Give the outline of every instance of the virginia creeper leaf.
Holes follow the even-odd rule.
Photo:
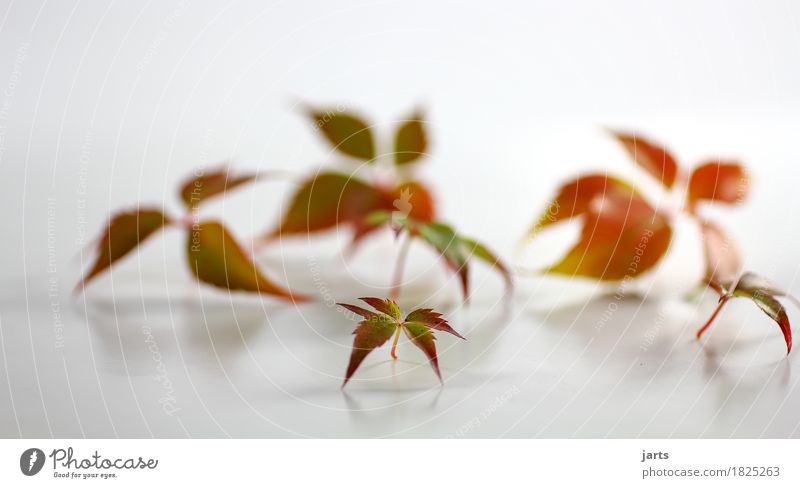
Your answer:
[[[710,283],[721,284],[734,281],[741,271],[741,258],[736,244],[720,226],[704,220],[700,225],[705,250],[706,268],[706,281]]]
[[[549,206],[530,230],[528,235],[533,236],[539,231],[553,224],[585,214],[592,208],[593,203],[607,193],[624,194],[636,194],[635,190],[627,183],[619,179],[603,174],[590,174],[575,179],[562,186],[554,199],[550,202]]]
[[[187,256],[190,269],[199,281],[224,289],[245,291],[277,296],[295,301],[307,301],[308,297],[292,292],[268,280],[239,245],[223,224],[215,221],[204,221],[193,225],[187,238]]]
[[[473,256],[486,262],[496,270],[500,272],[508,288],[512,287],[511,272],[494,253],[484,245],[474,239],[461,236],[450,226],[441,222],[419,222],[412,219],[404,219],[399,221],[400,226],[413,236],[418,237],[432,246],[442,257],[447,268],[458,274],[464,298],[467,300],[469,296],[469,259]],[[377,213],[369,218],[377,221],[386,216]]]
[[[390,317],[396,321],[400,321],[400,310],[397,304],[392,299],[383,299],[372,297],[363,297],[359,299],[365,302],[380,312]]]
[[[423,351],[428,358],[438,378],[442,381],[441,373],[439,368],[435,344],[435,337],[431,330],[422,323],[406,322],[403,326],[404,331],[413,344]]]
[[[291,234],[304,234],[331,229],[339,225],[351,225],[354,229],[354,240],[358,240],[378,227],[368,224],[366,217],[377,210],[392,209],[392,197],[368,184],[349,175],[333,172],[323,172],[304,182],[294,195],[277,229],[272,232],[272,236]]]
[[[468,255],[473,256],[485,262],[500,272],[508,288],[512,286],[512,279],[510,270],[505,265],[494,252],[489,249],[483,244],[471,238],[461,236],[462,243],[466,249]]]
[[[460,338],[466,340],[466,339],[452,328],[449,324],[446,319],[443,318],[441,313],[436,312],[432,309],[428,308],[418,309],[411,312],[405,318],[404,322],[408,323],[409,322],[420,323],[431,329],[447,332]]]
[[[615,281],[637,276],[653,267],[665,255],[671,240],[672,230],[666,217],[657,212],[641,197],[635,194],[608,192],[601,199],[594,202],[590,209],[584,216],[583,226],[579,241],[564,257],[560,262],[548,268],[545,272],[570,276],[580,276],[611,281]]]
[[[387,316],[376,314],[374,317],[366,318],[360,322],[354,333],[355,336],[349,362],[342,387],[344,387],[368,354],[388,341],[396,331],[398,326],[396,321]]]
[[[367,123],[354,114],[335,109],[324,111],[311,109],[308,113],[313,120],[316,126],[336,150],[346,155],[371,162],[375,157],[375,147],[372,133]]]
[[[635,134],[631,133],[617,132],[612,132],[615,137],[621,142],[623,146],[638,165],[646,170],[663,184],[667,188],[672,188],[678,172],[678,167],[675,159],[666,149]]]
[[[463,294],[465,298],[469,296],[469,281],[468,256],[465,250],[462,242],[452,227],[446,224],[438,222],[430,222],[419,226],[419,235],[436,249],[443,257],[447,266],[459,275]]]
[[[423,156],[427,148],[427,138],[423,122],[423,117],[421,113],[416,112],[396,130],[394,152],[395,164],[400,165],[408,164],[417,160]]]
[[[697,167],[691,175],[688,188],[688,200],[691,205],[700,200],[714,201],[732,204],[740,202],[746,197],[749,187],[748,177],[742,166],[737,163],[727,162],[708,162]]]
[[[183,201],[188,208],[197,205],[201,202],[213,197],[220,195],[224,195],[226,192],[244,184],[254,181],[259,176],[255,173],[248,173],[234,176],[229,174],[228,170],[223,168],[219,170],[208,173],[198,174],[186,181],[181,187],[180,194]]]
[[[783,335],[787,348],[787,355],[792,349],[792,334],[790,322],[784,307],[775,297],[785,296],[790,298],[797,304],[797,300],[775,287],[764,278],[751,272],[743,274],[733,289],[721,296],[717,308],[705,324],[697,332],[698,339],[702,334],[712,323],[729,299],[735,297],[749,298],[768,316],[777,323]]]
[[[170,223],[169,218],[157,209],[139,209],[119,213],[110,218],[109,222],[97,245],[97,257],[90,270],[78,284],[76,288],[83,288],[87,283],[137,247],[146,239],[165,226]]]
[[[800,302],[795,297],[780,289],[770,281],[765,278],[750,272],[748,272],[743,274],[742,278],[736,283],[748,289],[759,289],[770,295],[777,297],[785,297],[794,303],[800,309]]]
[[[441,374],[439,369],[435,343],[434,331],[438,330],[450,333],[464,340],[464,337],[457,333],[440,314],[430,309],[418,309],[409,313],[404,321],[400,321],[400,310],[392,300],[372,297],[364,297],[359,299],[367,303],[379,312],[373,312],[354,305],[339,303],[336,304],[363,317],[356,329],[353,347],[342,387],[344,387],[365,358],[371,351],[387,342],[394,333],[395,339],[392,348],[392,357],[396,359],[394,352],[401,327],[412,343],[423,351],[428,358],[437,376],[441,380]]]
[[[347,304],[341,303],[336,304],[356,314],[368,319],[376,316],[376,313],[354,305]]]

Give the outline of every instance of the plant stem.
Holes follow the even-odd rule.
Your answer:
[[[399,327],[398,325],[395,335],[394,339],[390,353],[392,358],[397,361],[398,357],[396,353],[396,347],[398,343],[401,329],[400,325]]]
[[[721,296],[725,294],[726,293],[722,286],[717,282],[713,280],[709,279],[706,283],[708,287],[712,289],[716,292]]]
[[[696,337],[698,340],[705,331],[705,330],[709,328],[723,307],[731,297],[726,295],[721,297],[717,306],[715,310],[711,316],[701,328],[697,332]]]
[[[403,272],[409,249],[411,240],[411,234],[406,233],[398,255],[394,272],[390,294],[391,299],[396,300],[399,296],[402,284]]]

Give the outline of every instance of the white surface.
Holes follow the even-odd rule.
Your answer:
[[[795,357],[784,359],[779,331],[750,304],[734,304],[702,346],[691,337],[714,303],[678,301],[687,284],[673,275],[696,273],[696,263],[673,255],[649,302],[625,302],[603,328],[594,328],[609,302],[584,300],[577,286],[523,279],[506,315],[501,312],[495,278],[482,273],[470,311],[453,309],[457,293],[424,251],[417,251],[405,305],[436,291],[429,304],[448,311],[455,327],[469,336],[467,344],[441,337],[444,389],[415,351],[403,348],[400,363],[389,364],[386,350],[371,356],[344,393],[339,388],[353,326],[326,305],[291,306],[197,290],[182,266],[180,235],[171,231],[92,286],[85,300],[69,295],[90,255],[83,251],[111,210],[147,201],[177,211],[176,184],[196,167],[234,158],[238,167],[308,171],[331,158],[294,105],[297,99],[350,106],[372,118],[385,133],[418,103],[427,106],[434,140],[432,159],[420,165],[421,176],[439,189],[441,214],[468,234],[478,235],[507,256],[559,182],[583,169],[608,169],[657,190],[598,128],[637,128],[668,144],[687,167],[712,154],[743,160],[754,173],[753,192],[745,207],[711,211],[740,239],[747,265],[797,294],[797,182],[800,68],[797,64],[800,13],[793,2],[671,2],[658,5],[632,1],[466,5],[462,2],[301,3],[186,3],[12,2],[0,7],[0,171],[4,233],[0,240],[1,328],[0,434],[4,436],[624,436],[797,436],[800,419]],[[385,263],[395,252],[384,235],[345,266],[333,242],[296,250],[290,243],[265,255],[265,267],[278,278],[284,261],[296,289],[320,292],[306,256],[315,255],[337,300],[382,292],[390,276]],[[207,207],[208,214],[224,217],[242,237],[262,230],[278,216],[287,185],[267,182]],[[154,379],[158,366],[141,327],[150,327],[176,396],[179,414],[165,415],[159,402],[168,389]],[[55,348],[58,323],[62,323],[64,348]],[[690,229],[682,238],[692,250]]]

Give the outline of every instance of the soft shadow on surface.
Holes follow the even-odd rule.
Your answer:
[[[132,297],[111,299],[87,299],[77,310],[86,320],[92,332],[102,346],[102,350],[110,359],[123,360],[128,373],[135,374],[141,369],[151,372],[154,350],[165,358],[178,358],[178,347],[182,353],[194,357],[223,362],[235,356],[265,327],[267,308],[258,301],[249,300],[241,301],[217,299],[203,302],[184,298],[177,301]]]
[[[692,340],[690,320],[669,302],[645,299],[637,296],[627,296],[605,295],[581,304],[557,308],[545,313],[538,312],[537,316],[553,333],[561,335],[565,341],[570,341],[573,346],[585,347],[585,357],[596,359],[617,359],[626,365],[633,357],[651,362],[655,361],[662,362],[676,353],[676,348],[684,349]]]
[[[199,304],[200,303],[188,304],[180,309],[181,325],[183,329],[181,346],[191,348],[197,353],[202,352],[223,362],[241,352],[250,340],[254,338],[266,326],[266,317],[264,309],[257,304],[235,305],[231,303]]]

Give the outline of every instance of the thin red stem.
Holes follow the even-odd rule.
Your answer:
[[[730,297],[728,296],[722,296],[719,301],[718,305],[711,316],[701,328],[697,331],[696,338],[699,339],[706,329],[708,329],[711,325],[723,307]]]
[[[399,339],[401,328],[402,327],[398,326],[395,335],[394,339],[390,353],[392,358],[397,361],[398,357],[396,353],[396,349]]]

